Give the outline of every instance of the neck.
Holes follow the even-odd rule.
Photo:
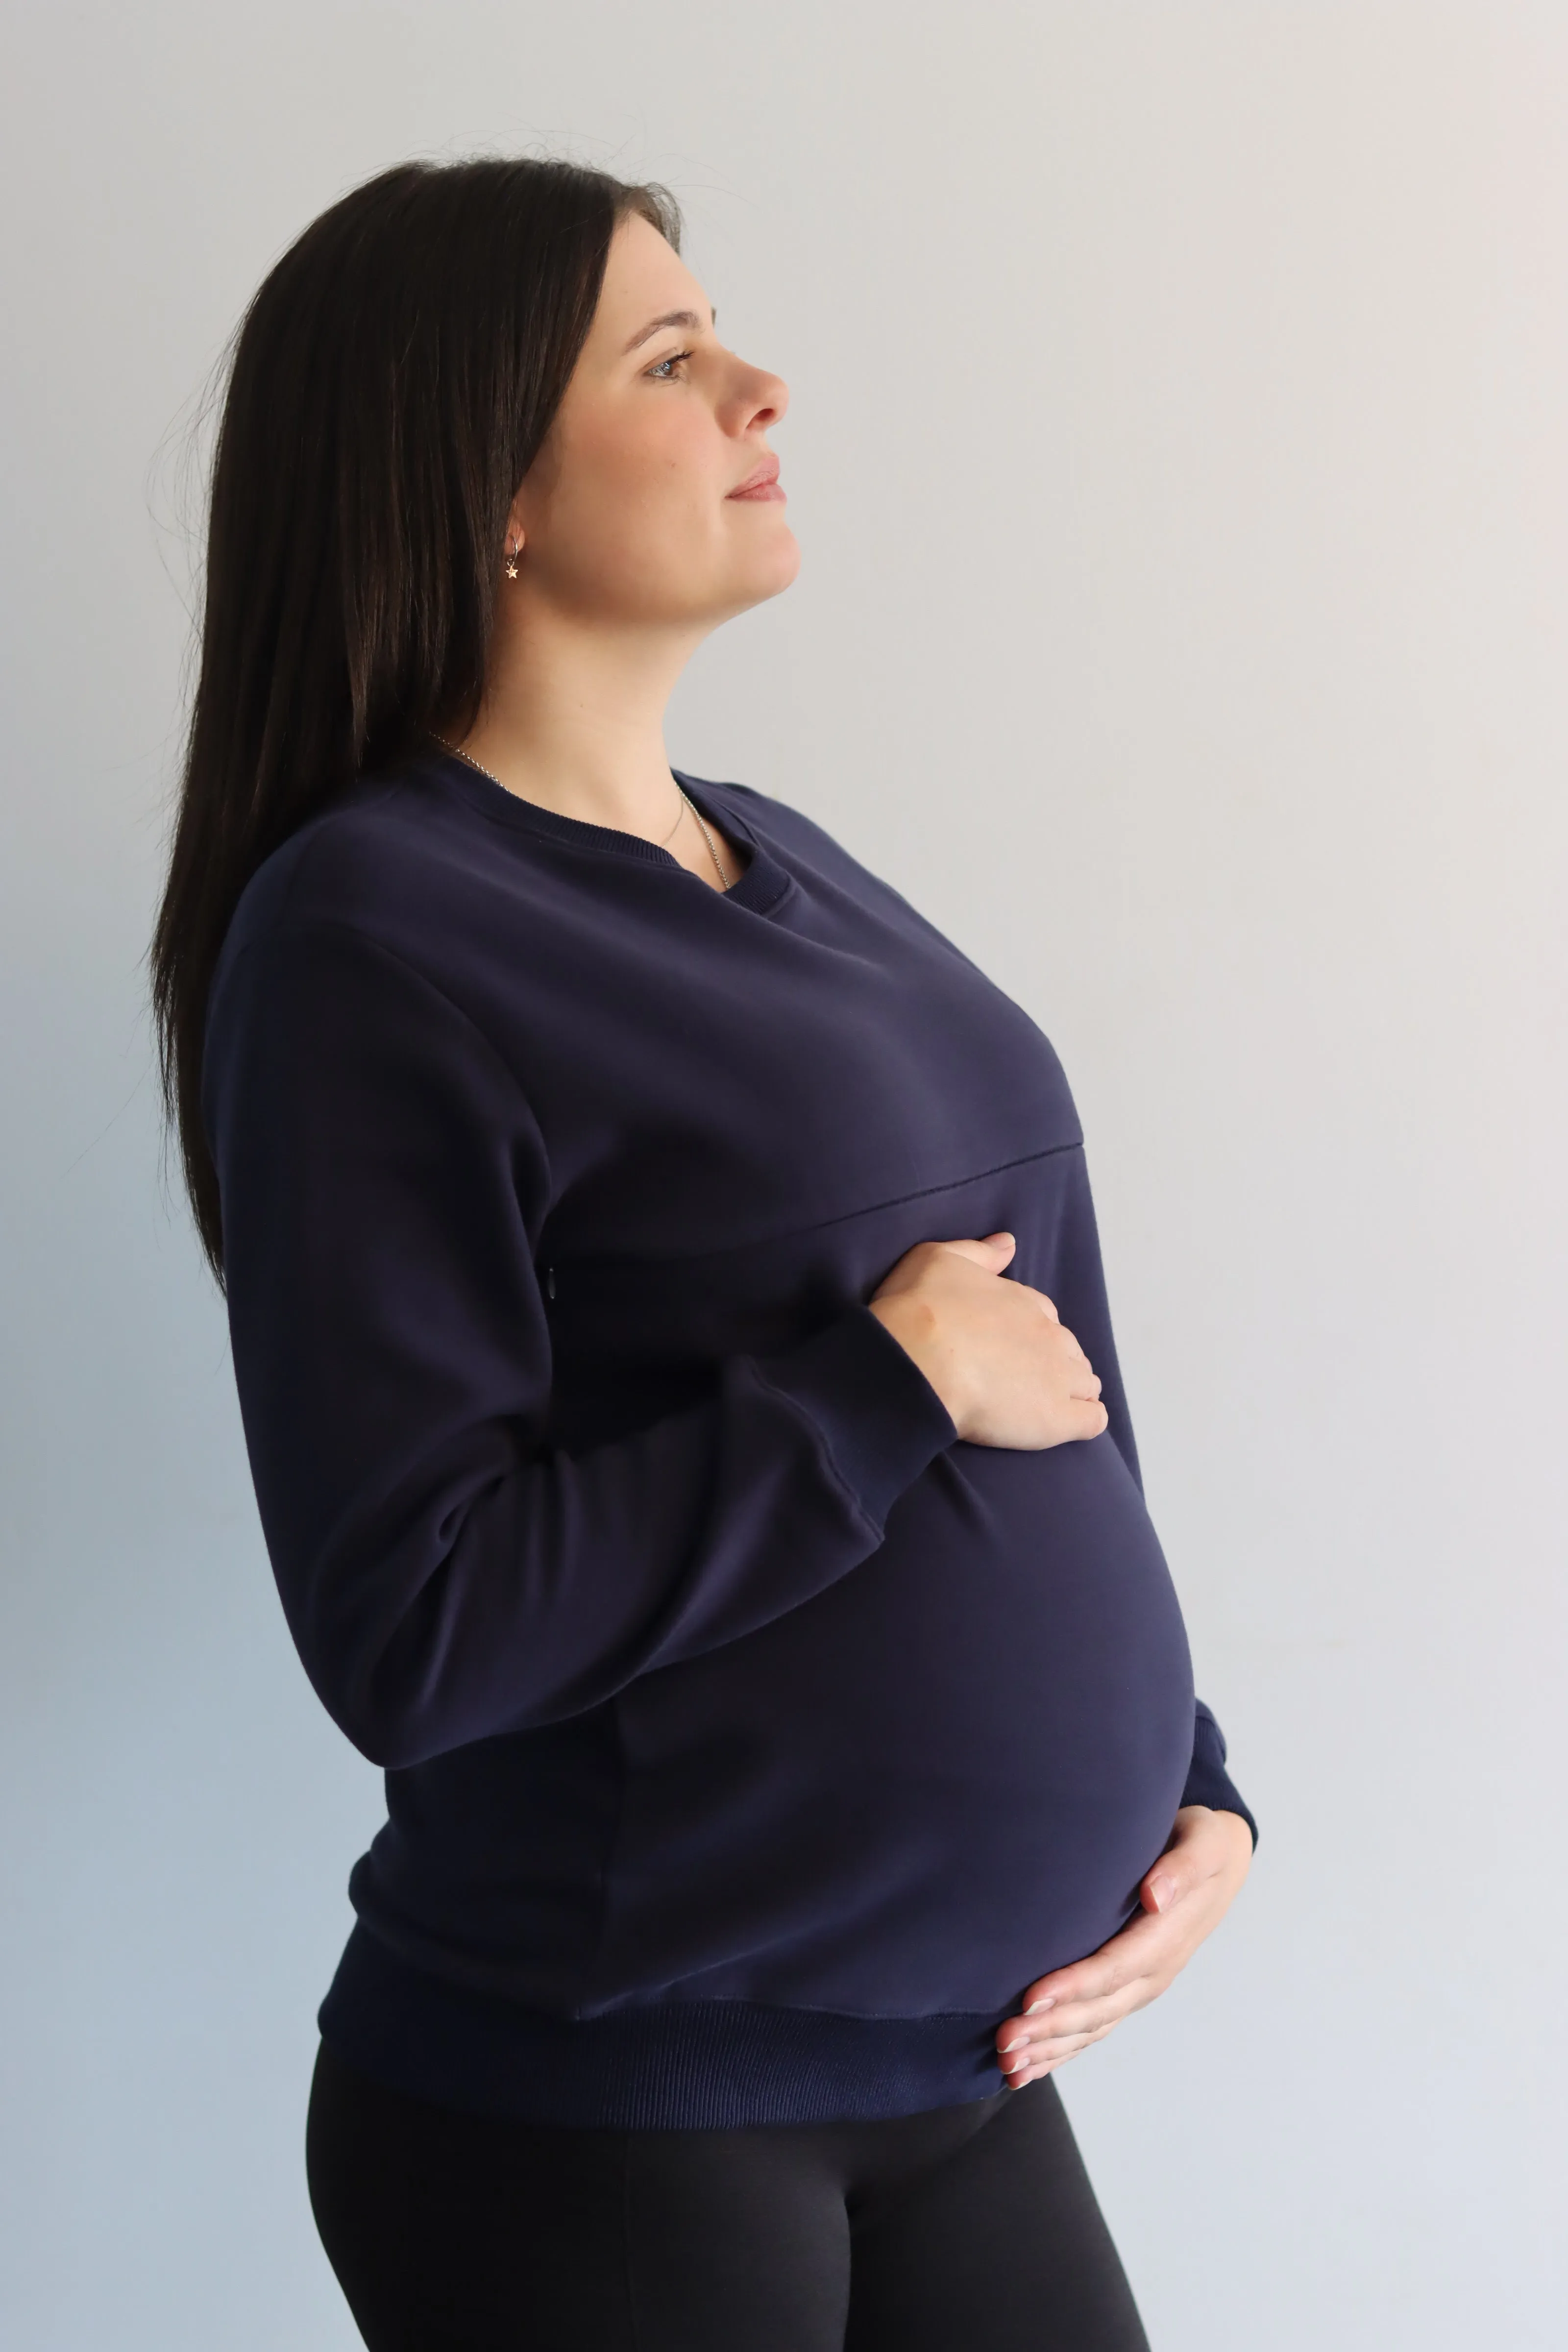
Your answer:
[[[663,841],[681,812],[664,740],[664,718],[670,692],[702,635],[583,624],[514,596],[496,636],[486,693],[474,727],[464,736],[449,731],[447,738],[521,797],[573,818]]]

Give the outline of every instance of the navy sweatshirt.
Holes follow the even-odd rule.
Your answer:
[[[1184,1801],[1246,1811],[1211,1713],[1195,1700],[1181,1612],[1145,1504],[1110,1330],[1079,1120],[1058,1058],[1033,1020],[904,899],[796,808],[740,783],[679,780],[749,862],[722,893],[645,839],[543,810],[436,747],[352,788],[269,856],[242,895],[210,994],[202,1100],[221,1189],[232,1358],[263,1530],[292,1637],[321,1702],[385,1780],[387,1821],[350,1875],[356,1923],[319,2020],[324,2038],[373,2076],[448,2105],[545,2122],[658,2126],[883,2116],[987,2095],[1001,2084],[993,2035],[1034,1976],[1088,1953],[1121,1927]],[[910,1247],[1006,1227],[1017,1237],[1007,1276],[1049,1293],[1102,1379],[1108,1433],[1035,1452],[963,1442],[934,1388],[864,1302]]]

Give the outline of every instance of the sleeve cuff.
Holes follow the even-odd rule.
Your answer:
[[[1226,1746],[1215,1717],[1202,1700],[1196,1703],[1193,1757],[1180,1801],[1182,1805],[1197,1804],[1237,1813],[1247,1823],[1255,1851],[1258,1841],[1258,1823],[1226,1770]]]
[[[875,1523],[882,1525],[895,1500],[958,1435],[955,1423],[914,1360],[868,1306],[858,1301],[805,1342],[756,1361],[761,1377],[805,1410],[823,1431],[833,1466]]]

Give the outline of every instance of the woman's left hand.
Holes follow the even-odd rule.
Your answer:
[[[1252,1839],[1247,1822],[1237,1813],[1191,1804],[1178,1811],[1168,1847],[1139,1885],[1144,1913],[1092,1954],[1035,1980],[1024,1991],[1021,2013],[1004,2021],[994,2040],[1005,2078],[1014,2089],[1061,2064],[1165,1990],[1226,1912],[1251,1866]]]

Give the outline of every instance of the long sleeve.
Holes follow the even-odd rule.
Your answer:
[[[1258,1835],[1257,1822],[1226,1770],[1226,1743],[1212,1710],[1200,1698],[1195,1705],[1194,1739],[1193,1759],[1181,1801],[1182,1806],[1198,1804],[1237,1813],[1248,1825],[1255,1850]]]
[[[1227,1750],[1224,1734],[1212,1710],[1200,1697],[1194,1701],[1193,1747],[1187,1777],[1180,1801],[1182,1806],[1200,1804],[1237,1813],[1247,1823],[1256,1850],[1258,1834],[1257,1822],[1226,1769]],[[1118,1447],[1141,1494],[1143,1490],[1142,1474],[1123,1382],[1110,1331],[1101,1274],[1096,1251],[1088,1303],[1089,1324],[1089,1351],[1104,1381],[1103,1397],[1110,1417],[1109,1437]]]
[[[546,1441],[552,1348],[534,1249],[552,1196],[545,1142],[515,1075],[464,1011],[400,956],[349,925],[316,919],[273,929],[232,959],[210,1005],[203,1102],[221,1190],[227,1302],[237,1385],[264,1533],[293,1639],[315,1689],[341,1729],[374,1762],[403,1768],[487,1737],[544,1726],[592,1707],[637,1676],[731,1643],[813,1597],[877,1549],[891,1504],[957,1433],[936,1391],[877,1318],[858,1300],[788,1349],[721,1360],[711,1392],[630,1435],[570,1454]]]

